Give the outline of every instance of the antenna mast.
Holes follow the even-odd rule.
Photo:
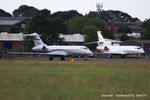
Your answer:
[[[97,3],[96,5],[98,17],[100,19],[102,19],[101,14],[103,7],[103,3]]]

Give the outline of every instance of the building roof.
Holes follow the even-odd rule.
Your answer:
[[[25,17],[0,17],[0,25],[8,25],[9,26],[17,24],[29,18]]]
[[[79,34],[67,35],[60,34],[60,38],[63,38],[65,42],[84,42],[85,38],[84,39],[84,35]],[[120,41],[109,39],[104,38],[106,42],[112,42],[117,43],[121,43],[123,41]]]
[[[14,25],[21,22],[22,21],[15,21],[9,20],[11,21],[7,20],[8,21],[4,20],[0,20],[0,25],[9,25],[7,26],[11,25],[9,26]]]
[[[143,44],[145,44],[149,43],[150,45],[150,40],[129,40],[122,42],[124,43],[128,43],[126,42],[130,43],[135,42]]]
[[[27,17],[0,17],[0,20],[17,20],[22,21],[26,19],[30,19]]]
[[[18,34],[10,33],[9,34],[5,32],[1,32],[3,33],[0,33],[0,41],[23,41],[23,34],[21,33]]]
[[[131,25],[136,26],[141,26],[142,24],[142,22],[112,22],[115,24],[120,26],[121,25],[125,26],[123,25],[127,26],[125,25],[129,25],[133,26]]]
[[[132,40],[139,43],[150,43],[150,40]]]
[[[65,42],[84,42],[84,40],[85,40],[83,35],[79,34],[67,35],[60,34],[60,38],[63,38]]]
[[[133,31],[139,31],[143,32],[145,30],[141,27],[142,23],[143,22],[107,22],[108,27],[109,26],[113,26],[124,27],[128,27]]]

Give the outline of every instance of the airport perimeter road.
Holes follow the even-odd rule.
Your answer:
[[[93,61],[108,62],[150,62],[150,58],[137,58],[139,57],[135,58],[136,57],[132,58],[87,58],[87,61]],[[49,57],[16,57],[11,60],[29,60],[32,61],[30,60],[37,61],[49,61],[48,58]],[[84,58],[74,58],[74,61],[85,61]],[[60,58],[54,58],[53,62],[54,61],[61,61]],[[70,58],[65,58],[65,61],[71,61]]]

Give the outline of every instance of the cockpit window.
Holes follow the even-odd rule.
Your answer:
[[[87,50],[89,48],[84,48],[82,49]]]
[[[86,48],[80,48],[84,50],[85,50],[89,49],[85,47]]]
[[[142,48],[138,48],[136,49],[140,49]]]

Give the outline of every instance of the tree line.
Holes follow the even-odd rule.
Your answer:
[[[16,9],[14,10],[12,15],[7,12],[3,11],[5,10],[0,9],[0,17],[12,17],[10,16],[19,17],[28,17],[32,19],[27,23],[27,24],[24,30],[19,29],[15,27],[10,28],[10,32],[23,32],[27,34],[29,34],[35,32],[42,35],[42,39],[43,39],[45,43],[50,44],[60,44],[62,40],[58,37],[60,33],[66,34],[70,34],[79,33],[85,35],[85,41],[88,42],[97,41],[97,31],[101,30],[105,38],[108,38],[113,39],[113,34],[108,30],[106,24],[105,26],[105,21],[114,22],[134,22],[141,21],[137,18],[133,18],[128,14],[124,12],[111,10],[106,11],[102,11],[101,15],[101,19],[98,18],[98,13],[93,11],[90,11],[88,14],[84,15],[83,15],[75,10],[63,11],[59,11],[52,14],[51,15],[51,11],[47,9],[44,9],[40,10],[34,7],[25,5],[23,5]],[[142,37],[142,39],[150,39],[150,27],[149,29],[150,24],[150,20],[145,20],[142,26],[144,29],[144,33]]]
[[[10,13],[3,11],[5,10],[0,9],[0,17],[12,17],[10,16],[19,17],[32,17],[37,14],[42,14],[48,17],[52,17],[53,18],[57,17],[61,18],[66,21],[67,20],[71,19],[75,17],[81,17],[82,15],[82,17],[85,15],[83,15],[75,10],[63,11],[59,11],[52,14],[51,15],[51,11],[47,9],[44,9],[40,10],[32,6],[25,5],[21,5],[18,9],[15,9],[12,13],[13,15],[10,14]],[[128,14],[127,13],[116,10],[111,10],[105,11],[104,9],[101,13],[101,18],[106,21],[124,22],[134,22],[141,21],[137,18],[133,18]],[[90,11],[90,12],[84,16],[88,17],[93,18],[97,18],[98,16],[97,12],[95,11]]]

